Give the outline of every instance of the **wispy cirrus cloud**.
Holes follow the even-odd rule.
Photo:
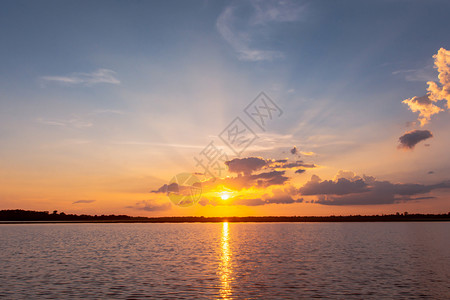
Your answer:
[[[72,203],[73,204],[87,204],[95,202],[97,200],[78,200]]]
[[[55,83],[73,86],[76,85],[81,85],[90,86],[101,83],[119,85],[120,81],[116,76],[116,72],[109,69],[98,69],[90,73],[77,72],[72,73],[68,75],[62,76],[43,76],[39,78],[45,83]]]
[[[139,210],[154,212],[155,211],[163,211],[170,210],[172,206],[169,202],[160,203],[150,200],[141,200],[143,201],[136,202],[135,205],[125,207],[127,208]]]
[[[66,120],[62,119],[54,119],[38,118],[37,121],[39,123],[51,126],[67,127],[80,129],[92,127],[93,123],[76,116]]]
[[[415,69],[411,69],[399,70],[392,72],[393,75],[399,76],[403,76],[406,81],[415,82],[420,82],[435,81],[438,79],[434,71],[432,66],[427,66],[427,67]]]
[[[252,1],[243,1],[238,4],[227,6],[217,19],[216,26],[219,33],[237,53],[239,59],[245,61],[270,61],[275,59],[284,58],[283,52],[276,50],[268,49],[258,46],[258,42],[256,37],[266,31],[266,27],[273,23],[292,22],[300,20],[305,7],[296,2],[287,0],[271,1],[260,1],[254,0]]]
[[[80,116],[76,115],[73,115],[65,119],[59,118],[38,118],[37,121],[39,123],[51,126],[55,126],[71,128],[82,129],[91,127],[94,125],[92,120],[96,117],[100,115],[122,115],[125,113],[119,110],[109,109],[98,109]]]

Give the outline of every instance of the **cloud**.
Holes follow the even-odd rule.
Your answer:
[[[75,128],[79,129],[91,127],[94,125],[89,119],[93,119],[101,115],[122,115],[125,113],[119,110],[105,109],[101,109],[99,110],[95,110],[91,112],[87,113],[82,116],[73,115],[65,119],[58,119],[38,118],[37,121],[39,123],[51,126],[57,126],[62,127]]]
[[[238,195],[227,201],[227,205],[234,204],[254,206],[257,205],[290,203],[299,202],[292,197],[297,195],[297,189],[288,185],[290,178],[286,173],[290,170],[294,170],[298,174],[305,172],[305,168],[312,168],[317,167],[312,163],[305,163],[302,161],[290,161],[287,159],[267,159],[259,157],[247,157],[243,158],[236,158],[225,162],[229,172],[235,174],[222,178],[212,178],[202,181],[201,186],[203,197],[199,202],[202,205],[224,205],[224,203],[216,197],[206,195],[217,194],[224,189],[236,194],[244,190],[250,190],[251,194],[254,190],[266,192],[261,198],[250,197],[249,199],[241,199]],[[188,193],[191,191],[186,187],[180,186],[175,183],[163,185],[157,189],[151,191],[151,193],[165,194],[170,192],[181,193]]]
[[[78,200],[72,203],[73,204],[86,204],[95,202],[97,200]]]
[[[123,115],[126,113],[120,110],[110,109],[97,109],[90,113],[93,115],[111,114],[118,115]]]
[[[66,76],[44,76],[40,78],[45,82],[51,82],[68,85],[81,85],[90,86],[101,83],[112,84],[116,85],[120,84],[120,80],[116,78],[116,72],[108,69],[98,69],[90,73],[82,73],[80,72],[72,73]]]
[[[295,146],[290,150],[291,154],[295,155],[298,154],[298,150],[296,146]]]
[[[432,57],[435,59],[435,67],[438,71],[439,75],[438,76],[440,85],[432,81],[427,82],[428,86],[428,91],[430,95],[430,99],[433,101],[444,100],[447,102],[447,109],[450,109],[450,51],[443,48],[440,48],[437,54]]]
[[[306,151],[301,151],[300,153],[305,156],[312,156],[316,154],[315,152],[310,151],[304,152]]]
[[[335,181],[330,180],[326,180],[322,181],[317,175],[313,175],[310,181],[308,182],[302,187],[299,190],[302,195],[319,195],[317,194],[325,195],[330,194],[337,195],[341,195],[353,193],[359,193],[368,191],[368,186],[366,182],[362,179],[351,180],[344,178],[340,178]]]
[[[232,205],[259,206],[273,204],[287,204],[305,202],[302,196],[315,197],[311,200],[307,198],[306,202],[327,205],[366,205],[389,204],[408,201],[416,201],[435,198],[427,194],[437,189],[450,189],[450,181],[444,181],[440,183],[428,185],[413,183],[395,183],[379,180],[371,176],[358,176],[354,172],[346,170],[340,170],[333,179],[324,180],[313,174],[310,180],[298,188],[289,183],[291,178],[285,172],[303,162],[289,162],[288,158],[278,160],[250,157],[235,160],[236,166],[235,175],[223,178],[212,178],[203,181],[201,185],[203,195],[199,202],[201,206],[210,205],[216,206]],[[170,191],[181,192],[181,187],[175,184],[168,185],[166,184],[151,192],[156,193],[166,193]],[[163,208],[141,202],[139,207],[146,210]],[[231,198],[226,201],[221,200],[220,194],[224,189],[230,193]],[[278,170],[280,164],[286,167],[288,170]],[[297,169],[294,173],[304,173],[305,169]]]
[[[241,173],[245,175],[249,175],[255,171],[257,171],[261,169],[267,165],[268,161],[262,158],[256,157],[249,157],[245,158],[236,158],[229,161],[226,161],[225,164],[230,172],[239,174],[240,173]]]
[[[239,4],[226,7],[217,19],[216,26],[218,31],[221,35],[231,46],[238,53],[238,59],[246,61],[270,61],[276,59],[283,58],[284,54],[279,51],[267,49],[261,49],[257,45],[256,36],[267,32],[266,27],[274,23],[293,22],[299,20],[304,9],[304,7],[293,1],[286,0],[272,1],[241,1]]]
[[[263,199],[257,198],[251,199],[239,198],[241,199],[236,199],[231,203],[234,205],[255,206],[258,206],[267,204]]]
[[[443,48],[440,48],[437,54],[433,55],[435,68],[438,72],[439,83],[432,81],[427,82],[428,86],[427,90],[428,92],[425,96],[417,97],[417,96],[403,100],[402,102],[408,105],[409,109],[413,112],[419,112],[419,121],[422,127],[429,122],[432,116],[445,110],[437,105],[439,101],[446,102],[446,109],[450,109],[450,51]]]
[[[417,143],[418,143],[429,138],[433,137],[432,133],[428,130],[413,130],[408,132],[407,132],[400,137],[399,139],[400,145],[398,146],[399,148],[408,149],[413,149]]]
[[[51,126],[65,127],[81,129],[91,127],[93,126],[93,123],[89,121],[83,119],[77,116],[73,116],[73,117],[67,120],[59,119],[54,119],[38,118],[37,121],[39,123]]]
[[[257,187],[268,187],[272,185],[281,185],[288,181],[290,177],[284,176],[286,171],[270,171],[272,172],[267,172],[253,175],[249,176],[249,182],[255,182],[255,183],[252,184],[255,185],[256,182]]]
[[[246,158],[236,158],[225,162],[225,164],[228,168],[228,171],[233,173],[246,175],[250,175],[255,172],[264,169],[285,169],[308,168],[314,168],[317,166],[312,163],[306,163],[301,160],[294,161],[292,162],[285,159],[274,160],[270,159],[266,159],[258,157],[248,157]]]
[[[219,178],[213,178],[203,182],[202,185],[202,190],[205,192],[211,191],[216,189],[217,187],[224,186],[233,190],[238,191],[244,189],[248,189],[253,187],[258,188],[267,188],[274,185],[282,185],[290,179],[285,175],[285,171],[278,171],[272,170],[272,171],[255,174],[247,175],[239,175],[235,177]]]
[[[303,199],[295,199],[291,196],[296,194],[296,189],[292,187],[291,189],[287,188],[288,189],[275,189],[273,190],[271,195],[269,194],[264,195],[263,198],[267,204],[289,204],[298,202],[302,202]]]
[[[414,97],[403,100],[402,102],[408,105],[409,109],[413,112],[419,112],[419,116],[418,120],[422,127],[429,122],[431,118],[431,116],[440,112],[444,110],[433,103],[435,102],[430,100],[429,95],[426,95],[421,97],[414,96]]]
[[[292,169],[300,167],[307,168],[315,168],[316,166],[315,164],[311,163],[305,163],[301,160],[297,160],[299,161],[291,162],[284,162],[280,163],[276,161],[274,162],[269,163],[267,167],[271,168],[282,169]]]
[[[161,203],[157,203],[149,200],[143,200],[138,202],[133,206],[127,206],[126,208],[148,211],[163,211],[170,210],[171,206],[170,202]]]
[[[178,193],[180,189],[180,186],[175,182],[170,184],[169,185],[165,184],[158,189],[156,190],[152,190],[151,193],[163,193],[176,192]]]
[[[354,176],[350,179],[340,178],[333,180],[326,180],[322,181],[319,177],[313,175],[310,180],[304,186],[299,189],[300,195],[310,196],[314,195],[318,197],[312,202],[325,205],[370,205],[389,204],[408,201],[414,201],[434,198],[430,196],[425,196],[418,197],[416,196],[426,194],[436,189],[446,189],[450,188],[450,181],[446,181],[436,184],[431,185],[413,184],[392,183],[388,181],[380,181],[370,176]]]
[[[233,205],[254,206],[258,206],[274,204],[287,204],[298,203],[303,202],[303,198],[296,199],[292,196],[296,194],[296,189],[293,187],[288,187],[283,189],[281,188],[277,189],[273,189],[271,193],[264,194],[261,198],[250,198],[236,197],[231,199],[226,202],[220,201],[215,199],[211,199],[203,198],[198,203],[203,206],[210,205],[214,206],[221,205],[231,206]]]
[[[405,80],[407,81],[414,82],[423,82],[432,81],[437,79],[437,77],[434,73],[431,65],[426,67],[417,69],[399,70],[392,72],[393,75],[403,75]]]

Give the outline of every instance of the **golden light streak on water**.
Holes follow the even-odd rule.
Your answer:
[[[230,299],[232,294],[231,283],[232,278],[231,277],[232,273],[231,264],[231,253],[229,245],[229,226],[228,222],[224,222],[222,229],[221,248],[221,252],[219,268],[219,273],[221,284],[220,294],[223,299]]]

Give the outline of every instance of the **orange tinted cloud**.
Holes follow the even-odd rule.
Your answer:
[[[443,100],[447,102],[447,109],[450,109],[450,51],[442,48],[433,57],[435,60],[435,67],[438,71],[439,75],[438,76],[440,84],[433,81],[428,81],[427,95],[420,97],[417,96],[403,100],[403,103],[407,104],[409,108],[412,112],[418,112],[420,125],[423,126],[429,122],[432,116],[445,110],[436,105],[437,102]]]
[[[440,112],[444,110],[434,104],[430,99],[428,95],[426,95],[421,97],[417,97],[417,96],[404,100],[403,103],[407,104],[412,112],[419,112],[419,116],[418,120],[419,120],[421,126],[423,126],[429,122],[431,118],[431,116]]]
[[[439,73],[438,77],[441,87],[436,83],[432,81],[428,81],[428,89],[431,101],[447,100],[447,108],[450,108],[450,51],[441,47],[437,54],[432,57],[435,59],[435,67]]]

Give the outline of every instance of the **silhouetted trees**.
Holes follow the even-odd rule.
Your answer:
[[[192,216],[182,217],[158,217],[154,218],[142,217],[133,217],[125,215],[101,215],[101,216],[66,214],[63,212],[58,213],[55,209],[51,215],[48,211],[38,211],[18,210],[0,210],[0,221],[43,221],[56,222],[60,221],[71,222],[139,222],[162,223],[208,222],[308,222],[386,222],[409,221],[450,221],[450,212],[447,214],[410,214],[406,212],[401,214],[399,213],[388,215],[381,215],[363,216],[359,215],[341,216],[284,216],[242,217],[196,217]]]

